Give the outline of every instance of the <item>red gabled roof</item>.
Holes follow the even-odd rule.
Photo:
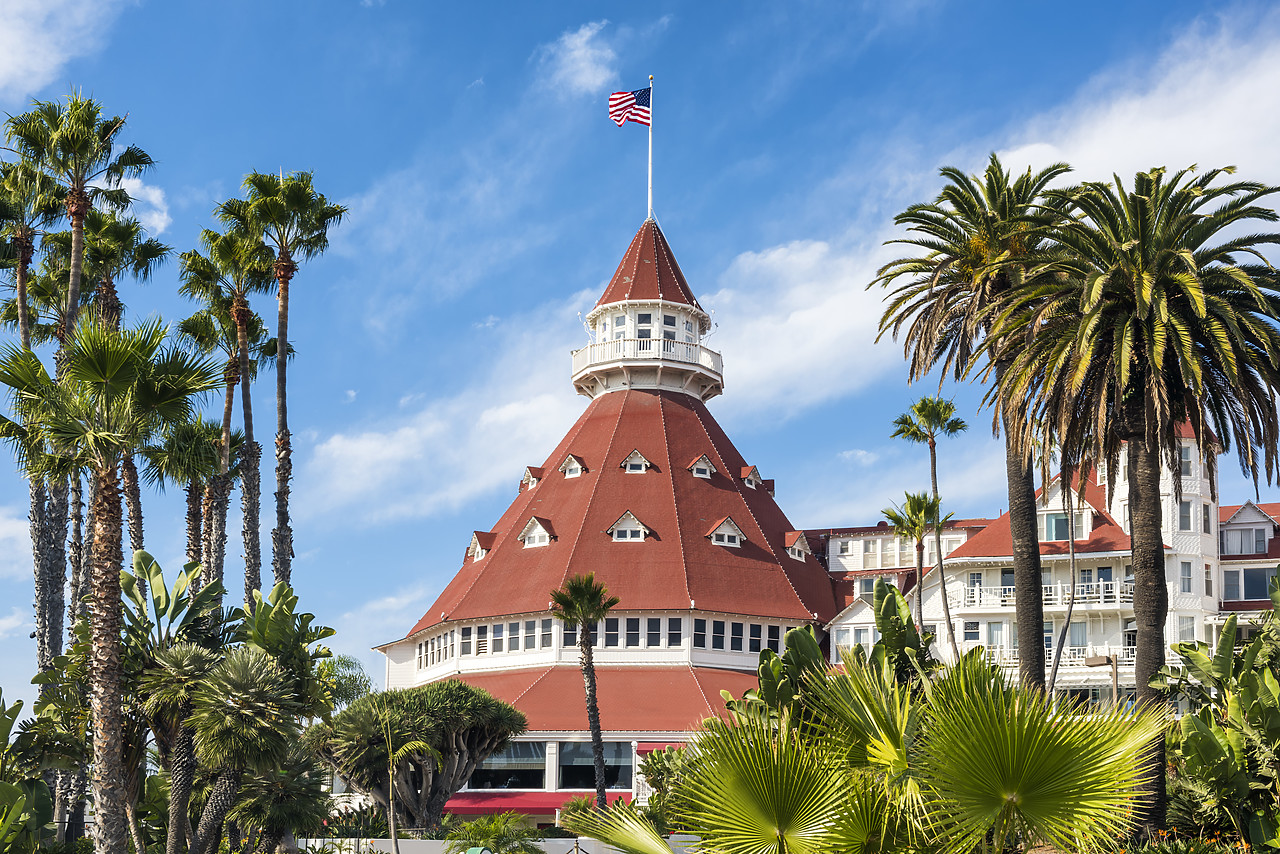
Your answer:
[[[1250,502],[1275,523],[1280,518],[1280,503],[1266,503]],[[1246,505],[1219,505],[1219,519],[1220,523],[1226,523],[1238,512]]]
[[[759,685],[755,672],[689,666],[615,667],[596,665],[597,693],[601,727],[606,732],[685,732],[694,730],[703,719],[726,714],[721,689],[737,697]],[[473,674],[456,677],[516,706],[527,718],[530,732],[554,731],[579,732],[588,730],[583,679],[578,666],[566,665],[509,671]]]
[[[631,389],[607,393],[593,400],[549,458],[557,465],[572,448],[588,469],[577,478],[550,478],[518,495],[493,529],[498,538],[484,560],[465,564],[409,634],[446,621],[546,612],[551,591],[561,586],[567,578],[593,572],[625,610],[698,610],[800,621],[829,620],[836,612],[832,589],[822,565],[810,554],[801,562],[786,554],[785,535],[795,529],[768,491],[750,488],[724,473],[742,470],[744,460],[700,399],[677,392]],[[605,531],[628,509],[654,533],[642,542],[616,543]],[[558,537],[546,546],[526,548],[515,538],[533,515],[546,520]],[[741,548],[719,547],[706,538],[707,530],[730,516],[746,536]],[[644,474],[628,474],[615,464],[635,448],[655,465]],[[718,471],[708,479],[695,477],[680,463],[706,454]]]
[[[689,305],[701,309],[676,261],[664,235],[654,219],[647,219],[636,234],[610,282],[596,305],[600,306],[626,300],[662,300]]]
[[[478,546],[486,551],[492,548],[497,538],[497,534],[493,532],[474,531],[473,536]]]

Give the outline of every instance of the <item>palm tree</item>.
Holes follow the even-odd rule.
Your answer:
[[[1212,169],[1195,178],[1189,168],[1167,177],[1163,168],[1137,173],[1129,189],[1117,176],[1112,184],[1089,183],[1063,197],[1073,213],[1055,235],[1060,251],[1036,272],[1042,286],[1009,308],[1001,320],[999,350],[1008,367],[996,385],[1000,400],[1031,401],[1019,437],[1030,446],[1035,421],[1051,425],[1039,442],[1058,441],[1067,473],[1089,459],[1104,461],[1113,476],[1122,450],[1127,448],[1128,500],[1136,624],[1135,675],[1139,702],[1159,703],[1159,693],[1149,684],[1164,663],[1168,599],[1161,519],[1161,462],[1171,470],[1176,494],[1181,492],[1180,426],[1189,425],[1216,496],[1216,445],[1227,451],[1234,442],[1242,470],[1256,481],[1263,470],[1269,479],[1278,473],[1277,444],[1280,434],[1274,402],[1280,380],[1275,354],[1280,350],[1280,296],[1275,271],[1260,251],[1280,241],[1280,234],[1247,232],[1257,222],[1276,222],[1276,212],[1258,203],[1280,189],[1254,182],[1218,182],[1234,169]],[[1164,815],[1164,774],[1153,774],[1145,829],[1160,828]],[[1153,768],[1162,767],[1163,740],[1155,741],[1150,756]],[[1033,323],[1035,336],[1020,334]]]
[[[298,172],[279,177],[255,172],[247,175],[243,183],[249,198],[226,201],[219,209],[220,218],[243,236],[266,241],[275,251],[273,270],[277,284],[278,310],[277,340],[279,353],[288,353],[289,287],[299,259],[310,259],[328,248],[328,228],[338,224],[347,211],[345,207],[331,203],[313,189],[311,172]],[[272,532],[274,576],[276,583],[290,583],[293,553],[292,532],[289,511],[290,482],[292,474],[291,438],[287,418],[287,358],[277,361],[276,526]]]
[[[597,626],[620,601],[617,597],[608,596],[604,586],[596,582],[593,572],[582,576],[575,576],[566,580],[561,588],[551,591],[552,613],[568,627],[576,631],[580,656],[580,666],[584,681],[588,722],[591,733],[597,804],[602,810],[606,805],[606,788],[604,755],[596,688],[596,677],[592,649],[592,636]]]
[[[124,457],[134,452],[145,433],[159,425],[174,424],[192,417],[194,397],[216,386],[219,378],[213,366],[174,349],[164,350],[166,330],[156,321],[120,333],[87,318],[69,339],[62,355],[62,382],[55,381],[32,351],[8,347],[0,360],[0,380],[13,391],[15,408],[26,426],[15,430],[43,435],[43,441],[90,467],[95,484],[91,554],[91,596],[92,678],[90,698],[94,735],[93,794],[98,818],[95,827],[98,849],[106,854],[122,854],[126,850],[122,763],[121,620],[120,584],[122,519],[118,469]]]
[[[915,583],[916,629],[923,632],[923,560],[925,547],[924,543],[929,533],[935,532],[950,519],[952,515],[940,519],[940,500],[923,493],[906,493],[903,507],[895,506],[882,510],[882,515],[894,528],[896,537],[914,542],[917,557]]]
[[[6,133],[11,145],[26,160],[56,181],[64,193],[63,202],[71,227],[71,254],[64,330],[74,329],[77,325],[85,247],[85,220],[96,201],[112,207],[122,208],[129,203],[129,196],[121,186],[123,179],[139,177],[154,164],[143,149],[130,145],[120,151],[116,141],[126,121],[125,117],[104,117],[100,102],[74,92],[65,103],[35,101],[31,111],[10,117],[6,123]]]
[[[1070,169],[1061,163],[1013,177],[993,154],[981,180],[949,166],[940,171],[948,183],[932,203],[913,205],[894,219],[897,224],[906,225],[913,236],[893,241],[923,250],[923,255],[901,258],[882,267],[872,285],[893,286],[880,325],[880,335],[902,333],[912,381],[922,379],[938,366],[958,379],[971,372],[983,354],[982,344],[996,318],[1002,299],[1022,286],[1025,269],[1043,245],[1047,231],[1056,219],[1055,211],[1044,203],[1048,184]],[[1034,473],[1029,456],[1010,440],[1007,422],[1017,414],[1006,407],[999,412],[999,422],[1005,426],[1007,480],[1022,681],[1029,685],[1044,686],[1043,610]],[[997,380],[1006,371],[1007,355],[993,363]],[[1010,399],[1006,406],[1016,408],[1017,401]]]
[[[910,411],[899,416],[894,423],[895,429],[891,437],[904,439],[914,443],[927,444],[929,450],[932,496],[935,501],[939,499],[937,479],[937,461],[936,442],[938,438],[954,436],[968,429],[965,420],[955,417],[955,407],[953,402],[942,398],[925,396],[911,406]],[[935,528],[935,548],[938,560],[937,570],[948,640],[954,660],[959,660],[959,652],[955,639],[946,587],[941,540],[941,525]]]
[[[234,386],[240,381],[244,429],[241,462],[246,603],[253,603],[252,591],[261,588],[260,511],[260,446],[255,439],[250,384],[257,374],[258,358],[274,345],[259,315],[249,310],[249,294],[270,292],[272,252],[256,237],[237,233],[220,234],[205,228],[199,237],[207,255],[193,251],[182,254],[182,293],[205,303],[205,309],[183,323],[184,333],[204,352],[219,350],[228,355],[223,426],[223,457],[214,497],[215,510],[219,515],[220,530],[224,531],[229,482],[230,439]],[[220,554],[214,574],[220,578],[222,566]]]
[[[182,484],[186,493],[187,559],[189,563],[202,564],[202,496],[206,483],[217,473],[220,456],[220,439],[218,425],[204,421],[198,414],[194,420],[173,426],[162,434],[159,442],[152,442],[141,448],[140,453],[144,460],[143,479],[149,485],[163,490],[168,483]]]

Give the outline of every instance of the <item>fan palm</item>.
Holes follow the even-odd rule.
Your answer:
[[[252,850],[247,847],[241,850],[271,854],[288,834],[298,834],[318,831],[329,816],[330,800],[325,788],[325,776],[313,754],[295,745],[283,766],[253,773],[243,782],[238,801],[227,814],[228,821],[233,821],[245,832],[258,835],[258,843]]]
[[[551,612],[567,626],[576,630],[580,657],[580,667],[584,681],[588,722],[591,735],[596,788],[597,805],[603,809],[606,804],[606,787],[603,745],[596,688],[596,678],[592,648],[592,636],[598,624],[620,600],[607,594],[605,587],[596,581],[592,572],[582,576],[575,576],[566,580],[561,588],[551,591]]]
[[[168,483],[182,484],[185,488],[187,509],[186,523],[187,539],[187,559],[189,563],[203,564],[202,534],[202,495],[207,483],[218,472],[220,436],[218,425],[204,421],[198,414],[195,419],[174,426],[167,430],[155,441],[144,446],[140,452],[144,460],[143,479],[150,485],[163,490]]]
[[[95,484],[91,554],[91,634],[93,642],[93,675],[90,696],[94,725],[93,792],[98,818],[95,828],[99,849],[107,854],[122,854],[126,845],[121,784],[121,613],[120,588],[122,519],[118,472],[122,459],[135,451],[144,435],[158,427],[184,421],[193,414],[193,398],[215,386],[219,379],[212,365],[165,346],[166,330],[156,321],[120,332],[88,319],[80,324],[62,354],[62,382],[55,382],[32,351],[8,347],[0,359],[0,381],[12,389],[15,407],[26,426],[9,425],[16,431],[44,437],[44,443],[92,469]]]
[[[894,423],[895,429],[892,436],[928,446],[930,457],[930,467],[932,494],[934,501],[939,499],[937,475],[937,458],[936,443],[938,438],[955,436],[968,429],[965,420],[955,417],[955,403],[939,397],[925,396],[911,406],[910,410],[897,418]],[[948,641],[954,660],[959,660],[959,651],[956,643],[947,594],[941,540],[941,525],[935,528],[935,549],[937,557],[937,571]]]
[[[905,493],[904,504],[900,507],[894,506],[881,511],[888,523],[894,527],[895,534],[901,539],[913,542],[916,550],[915,594],[916,626],[918,631],[923,631],[923,562],[926,537],[940,529],[951,517],[950,513],[944,518],[940,518],[940,500],[923,493]]]
[[[969,373],[983,353],[981,345],[997,315],[1003,299],[1023,285],[1025,268],[1037,255],[1057,214],[1044,204],[1048,184],[1070,170],[1061,163],[1013,177],[993,153],[981,179],[948,166],[940,171],[948,183],[933,202],[913,205],[894,219],[897,224],[907,226],[912,236],[894,241],[922,250],[924,254],[901,258],[884,266],[873,283],[892,288],[880,325],[880,334],[902,335],[912,381],[922,379],[938,366],[958,379]],[[1046,678],[1042,639],[1043,609],[1034,474],[1029,456],[1010,440],[1007,423],[1018,401],[1009,398],[996,421],[1005,424],[1007,476],[1021,675],[1026,684],[1043,686]],[[1004,356],[993,364],[997,379],[1007,370]]]
[[[512,811],[479,817],[463,823],[448,834],[444,854],[465,854],[470,848],[477,847],[488,850],[494,854],[539,854],[543,851],[538,830],[529,824],[526,815]]]
[[[271,285],[271,252],[258,237],[235,233],[222,234],[206,229],[200,236],[206,255],[193,251],[182,254],[182,293],[204,302],[205,308],[183,323],[183,332],[204,352],[220,350],[228,355],[226,395],[223,418],[223,458],[214,498],[220,530],[225,530],[230,429],[235,383],[240,382],[244,429],[241,463],[246,603],[252,603],[252,591],[261,588],[260,509],[260,447],[255,439],[250,384],[256,376],[259,356],[273,344],[259,315],[249,310],[248,295],[269,292]],[[214,574],[221,574],[221,554]]]
[[[275,252],[273,271],[277,285],[278,311],[277,338],[279,352],[288,354],[289,287],[299,259],[309,259],[328,249],[328,228],[338,224],[347,211],[345,207],[331,203],[314,189],[310,172],[299,172],[276,176],[254,172],[246,176],[244,183],[248,199],[226,201],[219,209],[219,217],[235,231],[252,240],[264,240]],[[292,472],[291,440],[287,417],[287,359],[277,361],[276,526],[272,532],[274,576],[276,583],[290,583],[293,554],[292,533],[289,511],[290,483]]]
[[[1275,211],[1258,203],[1280,189],[1253,182],[1219,181],[1234,170],[1216,168],[1196,177],[1187,169],[1168,177],[1162,168],[1136,174],[1129,189],[1117,176],[1112,184],[1090,183],[1065,197],[1073,215],[1055,234],[1061,251],[1038,271],[1043,285],[1007,309],[999,324],[1004,338],[996,348],[1009,367],[996,382],[999,399],[1031,401],[1021,437],[1030,445],[1035,421],[1046,421],[1059,445],[1066,470],[1086,459],[1103,460],[1113,474],[1122,448],[1127,447],[1128,503],[1137,630],[1135,672],[1139,701],[1156,702],[1159,694],[1149,684],[1164,662],[1168,600],[1161,516],[1161,462],[1173,473],[1175,492],[1180,493],[1181,426],[1189,425],[1216,493],[1216,444],[1228,451],[1234,442],[1242,470],[1253,479],[1277,475],[1277,441],[1280,437],[1274,400],[1280,384],[1280,297],[1275,270],[1262,256],[1262,249],[1280,242],[1277,233],[1243,233],[1243,228],[1278,220]],[[1163,774],[1153,776],[1152,803],[1145,819],[1151,829],[1163,822]],[[1152,750],[1152,768],[1161,767],[1162,740]]]

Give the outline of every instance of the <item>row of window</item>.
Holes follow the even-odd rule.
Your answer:
[[[782,653],[782,639],[792,627],[788,626],[748,623],[694,618],[693,647],[700,649],[725,650],[757,654],[766,647],[776,653]]]
[[[599,340],[618,339],[629,337],[645,340],[653,338],[655,329],[658,325],[652,312],[638,312],[631,327],[632,334],[628,336],[628,316],[624,313],[618,313],[613,316],[611,325],[609,317],[602,317],[597,323]],[[677,316],[668,314],[661,314],[661,337],[665,340],[676,340],[679,329]],[[691,320],[686,319],[683,323],[684,340],[688,343],[695,342],[695,326]]]
[[[1227,601],[1254,600],[1267,600],[1269,596],[1269,587],[1277,572],[1277,567],[1258,567],[1238,569],[1223,568],[1223,599]]]
[[[916,554],[915,545],[901,538],[887,537],[869,537],[861,539],[862,567],[870,569],[897,566],[914,565]],[[936,549],[934,539],[931,537],[925,540],[925,550],[924,563],[931,565],[936,562]],[[964,542],[963,537],[943,537],[942,544],[944,555],[948,555]],[[857,548],[855,540],[840,540],[836,546],[837,554],[846,556],[851,555]],[[896,540],[897,554],[893,554]]]
[[[1178,518],[1178,530],[1184,532],[1194,532],[1193,517],[1193,502],[1185,500],[1179,503]],[[1200,532],[1211,535],[1213,531],[1212,506],[1205,502],[1202,506]]]
[[[459,655],[471,655],[473,650],[478,655],[526,650],[551,648],[553,641],[553,621],[550,617],[539,620],[516,621],[460,628]]]
[[[1179,581],[1179,589],[1181,593],[1189,594],[1193,593],[1193,578],[1194,572],[1192,562],[1183,560],[1180,564]],[[1213,580],[1212,567],[1206,564],[1204,568],[1203,583],[1203,596],[1213,596]]]
[[[467,784],[467,789],[545,789],[547,773],[547,753],[546,742],[510,742],[505,749],[491,755],[477,766]],[[557,775],[557,788],[590,790],[595,788],[594,763],[591,744],[582,742],[559,742],[556,767],[552,769]],[[633,754],[630,743],[605,741],[603,745],[604,751],[606,789],[631,789]]]

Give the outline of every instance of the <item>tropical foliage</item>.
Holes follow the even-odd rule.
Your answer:
[[[538,841],[541,837],[536,828],[529,824],[526,816],[509,811],[481,817],[472,820],[458,823],[447,835],[446,854],[464,854],[470,848],[488,849],[493,854],[542,854],[543,849]]]

